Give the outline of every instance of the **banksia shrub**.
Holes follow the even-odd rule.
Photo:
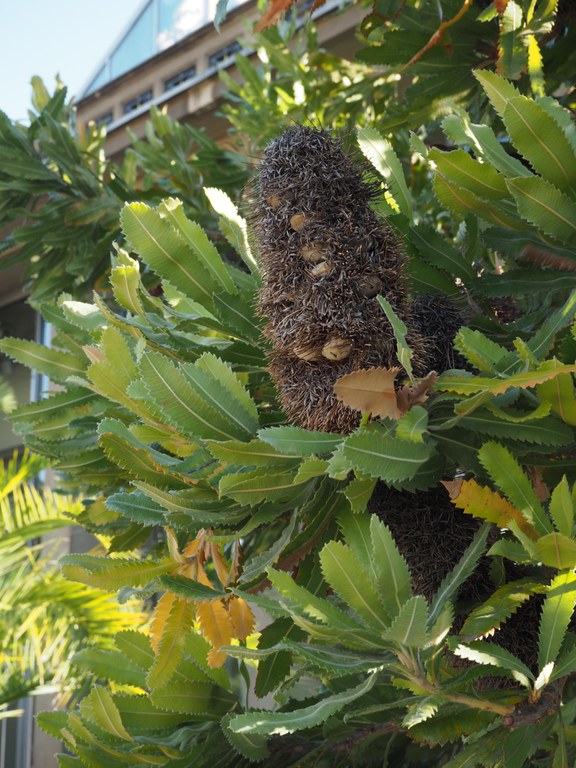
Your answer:
[[[259,305],[267,320],[266,333],[273,346],[270,367],[287,418],[309,429],[349,433],[358,423],[361,415],[336,400],[332,388],[338,378],[357,369],[397,365],[393,331],[375,296],[383,295],[409,328],[409,341],[415,352],[415,367],[423,372],[428,366],[419,332],[411,322],[410,303],[404,282],[405,254],[397,237],[369,206],[376,190],[363,179],[363,172],[343,150],[341,142],[327,132],[298,125],[289,129],[266,148],[257,183],[257,198],[254,213],[254,226],[259,244],[264,283]]]

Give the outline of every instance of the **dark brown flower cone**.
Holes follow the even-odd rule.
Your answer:
[[[410,305],[404,285],[405,256],[401,244],[389,227],[372,210],[369,204],[376,191],[363,180],[363,170],[345,154],[340,143],[327,132],[296,125],[267,146],[259,173],[252,221],[258,242],[263,276],[260,310],[267,319],[266,334],[273,345],[269,368],[288,419],[309,429],[347,433],[357,427],[361,414],[341,404],[333,396],[333,385],[338,378],[357,369],[397,364],[393,331],[375,296],[384,295],[409,328],[409,341],[415,352],[415,367],[424,374],[429,370],[420,332],[412,326]]]

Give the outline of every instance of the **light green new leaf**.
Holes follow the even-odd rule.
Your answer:
[[[576,426],[576,398],[572,376],[568,374],[561,374],[550,380],[541,384],[537,388],[538,396],[544,401],[549,403],[553,412],[559,416],[565,423],[573,427]]]
[[[539,668],[543,669],[545,665],[556,660],[573,614],[576,603],[576,574],[569,571],[557,575],[552,581],[548,590],[542,611],[539,632],[539,641],[538,660]]]
[[[400,363],[404,368],[410,379],[413,383],[413,373],[412,364],[413,352],[410,348],[406,340],[407,328],[405,324],[395,312],[390,303],[383,296],[378,296],[377,299],[385,314],[393,330],[397,346],[397,356]]]
[[[341,435],[309,430],[294,426],[282,426],[265,428],[258,431],[258,437],[281,453],[293,456],[299,456],[324,455],[332,452],[343,439]]]
[[[534,676],[528,667],[514,655],[508,651],[493,643],[481,640],[477,640],[465,645],[461,644],[454,649],[454,653],[462,658],[477,662],[481,664],[486,664],[507,670],[522,685],[528,688],[530,687],[530,681],[534,680]]]
[[[269,734],[281,735],[317,726],[352,702],[369,692],[373,688],[378,674],[375,672],[367,676],[365,680],[356,687],[323,699],[310,706],[285,713],[256,712],[240,715],[232,719],[229,726],[231,730],[238,733]]]
[[[428,412],[421,406],[414,406],[396,423],[396,436],[400,439],[415,443],[424,443],[423,435],[427,432],[428,424]]]
[[[555,359],[543,362],[536,371],[526,371],[511,375],[505,378],[493,378],[477,376],[458,376],[443,374],[437,379],[434,389],[441,391],[447,391],[465,395],[473,395],[484,392],[494,395],[503,394],[513,387],[526,388],[532,388],[565,373],[576,373],[576,365],[567,365],[560,363]]]
[[[508,192],[504,177],[489,164],[476,161],[466,152],[462,149],[444,152],[434,148],[429,151],[429,159],[433,162],[440,173],[456,185],[467,189],[485,200],[498,200],[508,197]]]
[[[482,446],[478,453],[479,459],[496,485],[507,497],[514,506],[521,511],[526,520],[543,535],[551,532],[551,525],[529,479],[524,473],[520,465],[508,449],[498,443],[488,442]]]
[[[250,247],[247,230],[247,223],[239,214],[237,207],[224,191],[214,188],[204,188],[204,192],[213,208],[221,217],[219,225],[222,232],[232,246],[239,254],[252,273],[258,273],[258,266]]]
[[[391,642],[402,647],[421,647],[426,644],[427,636],[428,606],[426,600],[423,596],[419,595],[410,598],[402,607],[400,611],[389,628],[382,636],[385,641]]]
[[[343,454],[353,467],[361,473],[390,483],[408,479],[414,476],[421,465],[432,455],[433,446],[426,443],[413,443],[391,436],[377,426],[373,426],[360,432],[352,434],[344,441]]]
[[[113,267],[111,271],[110,280],[113,289],[115,301],[122,307],[137,316],[144,317],[145,311],[139,292],[139,288],[141,284],[139,270],[136,261],[134,266],[120,265]]]
[[[338,595],[362,618],[371,626],[381,631],[388,626],[389,620],[382,608],[377,588],[370,578],[365,566],[358,559],[351,549],[340,542],[332,541],[323,547],[320,553],[320,560],[323,574],[326,580]]]
[[[47,347],[32,341],[13,338],[5,338],[0,340],[0,351],[15,361],[43,374],[52,380],[58,382],[65,382],[69,376],[83,376],[89,361],[79,359],[70,353]]]
[[[503,119],[512,143],[539,175],[563,192],[576,192],[576,155],[563,130],[544,108],[533,100],[522,95],[509,100],[504,110]]]
[[[534,544],[535,555],[544,564],[559,569],[576,568],[576,541],[573,539],[556,532],[540,537]]]
[[[403,215],[412,221],[413,211],[412,200],[406,182],[401,164],[389,141],[382,136],[378,131],[366,125],[358,130],[358,143],[362,152],[386,181],[393,197]]]
[[[390,617],[396,617],[412,595],[411,582],[411,575],[407,564],[404,558],[400,553],[389,529],[377,516],[372,515],[370,519],[370,530],[372,549],[373,567],[376,572],[377,578],[376,583],[381,601]]]
[[[534,225],[545,234],[565,242],[572,242],[576,237],[576,203],[545,179],[534,177],[530,178],[507,179],[506,183],[517,204],[518,210],[522,218]]]
[[[133,741],[133,738],[123,724],[120,713],[111,695],[108,690],[101,686],[93,686],[91,693],[80,703],[80,710],[82,715],[114,736],[126,741]]]
[[[575,511],[569,485],[565,475],[552,492],[549,504],[549,512],[551,517],[558,532],[568,537],[572,536],[574,521],[574,515]]]

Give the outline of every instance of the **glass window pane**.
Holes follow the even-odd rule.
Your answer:
[[[149,3],[132,26],[125,37],[114,51],[111,58],[111,77],[115,78],[141,63],[155,54],[153,35],[153,12],[152,3]]]
[[[211,19],[211,5],[216,5],[210,0],[159,0],[159,33],[156,41],[158,50],[163,50],[177,42],[187,35],[208,23]]]
[[[107,66],[105,64],[97,74],[86,89],[83,95],[86,95],[95,91],[104,85],[108,82],[107,70]]]

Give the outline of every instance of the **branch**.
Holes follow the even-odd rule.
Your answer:
[[[443,38],[445,31],[459,20],[468,10],[472,4],[472,0],[464,0],[462,7],[454,17],[446,22],[442,22],[438,28],[430,38],[426,45],[422,48],[411,58],[409,62],[400,69],[400,72],[403,72],[415,63],[429,50],[440,43]]]

